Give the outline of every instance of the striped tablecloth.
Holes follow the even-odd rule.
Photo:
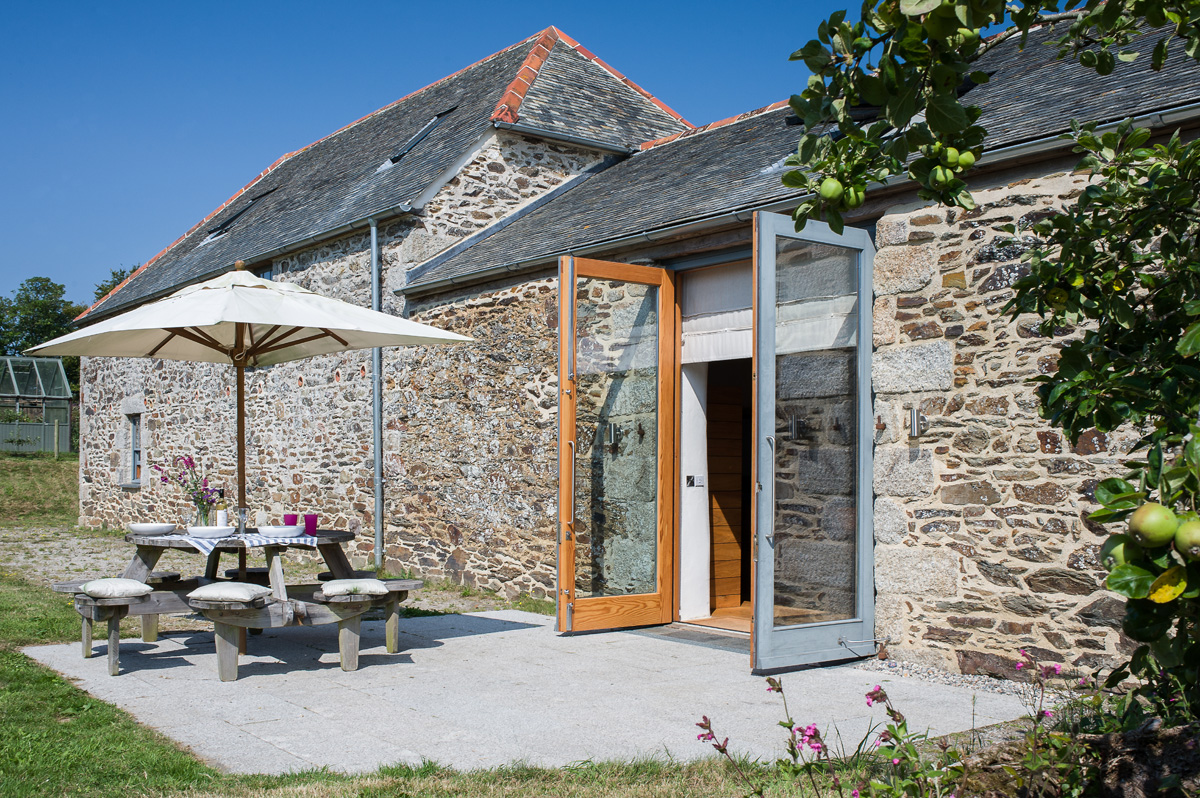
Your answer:
[[[153,538],[146,541],[152,545],[156,542],[163,541],[183,541],[189,544],[204,555],[208,555],[221,544],[227,541],[236,540],[241,541],[245,548],[253,548],[269,546],[297,545],[311,547],[316,547],[318,541],[315,537],[304,535],[293,537],[272,537],[259,534],[247,534],[243,535],[234,535],[223,538],[204,538],[188,536],[171,536],[164,538]]]

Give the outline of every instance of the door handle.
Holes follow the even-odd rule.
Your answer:
[[[768,510],[771,514],[770,529],[774,533],[775,503],[776,439],[774,436],[766,436],[765,440],[768,442],[771,452],[771,464],[768,472],[769,496]],[[775,545],[775,539],[773,534],[763,536],[768,545],[774,550]]]
[[[570,480],[568,488],[570,497],[569,506],[569,515],[567,521],[567,527],[564,531],[566,540],[571,540],[572,532],[576,516],[576,493],[575,486],[576,462],[576,450],[574,441],[567,441],[570,453]]]

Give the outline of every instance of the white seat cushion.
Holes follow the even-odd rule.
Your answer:
[[[153,587],[133,579],[123,578],[102,578],[87,582],[80,586],[79,590],[92,598],[119,598],[140,597],[153,592]]]
[[[249,602],[261,596],[271,593],[271,589],[263,586],[240,582],[213,582],[197,588],[189,593],[187,597],[195,600],[219,602]]]
[[[377,579],[337,579],[324,583],[321,589],[322,593],[327,597],[349,595],[361,595],[376,596],[385,595],[389,592],[387,586],[381,581]]]

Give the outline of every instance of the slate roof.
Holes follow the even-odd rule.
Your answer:
[[[557,29],[550,28],[375,112],[302,149],[283,156],[215,211],[149,261],[85,314],[89,322],[230,269],[238,258],[251,263],[283,249],[320,238],[372,216],[405,210],[497,121],[546,128],[626,148],[635,147],[649,136],[663,136],[689,127],[687,122]],[[412,146],[392,167],[380,170],[381,165],[408,145]],[[414,144],[415,135],[428,133]],[[436,126],[426,128],[440,114]]]
[[[467,281],[474,274],[503,267],[532,266],[553,261],[558,255],[633,235],[800,197],[800,192],[781,186],[779,162],[793,150],[803,129],[786,123],[792,115],[783,102],[764,109],[642,144],[643,150],[603,172],[577,184],[550,203],[537,208],[501,229],[481,231],[469,247],[460,246],[432,259],[409,275],[408,289],[415,290],[448,280]],[[1055,34],[1046,28],[1032,33],[1024,51],[1018,51],[1016,38],[982,57],[978,67],[993,74],[992,80],[971,90],[966,98],[983,109],[982,123],[989,127],[989,150],[1053,136],[1068,130],[1071,118],[1105,122],[1200,101],[1200,69],[1177,42],[1163,71],[1156,73],[1149,69],[1149,50],[1132,63],[1119,62],[1113,74],[1103,79],[1071,62],[1055,60],[1056,48],[1045,44]]]
[[[593,139],[622,148],[692,127],[682,117],[565,35],[552,28],[544,32],[526,64],[537,69],[537,75],[527,84],[519,78],[498,105],[493,118],[566,134],[586,130]],[[585,101],[565,103],[561,99],[567,96],[578,97]]]

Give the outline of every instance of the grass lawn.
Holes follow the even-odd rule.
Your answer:
[[[56,526],[74,526],[78,518],[78,454],[63,454],[57,462],[51,455],[17,455],[0,453],[0,527],[23,527],[35,525]]]

